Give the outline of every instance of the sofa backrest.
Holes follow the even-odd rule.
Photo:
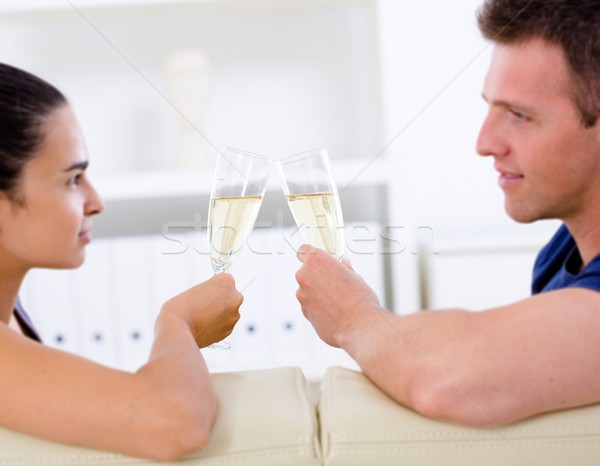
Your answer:
[[[546,414],[504,427],[483,429],[463,427],[428,419],[395,403],[359,372],[338,367],[329,368],[321,387],[320,397],[316,411],[303,373],[297,368],[287,367],[267,370],[212,374],[220,404],[218,417],[209,442],[203,449],[178,462],[162,463],[71,446],[61,445],[0,428],[0,466],[105,466],[126,465],[149,466],[276,466],[308,466],[315,465],[338,466],[507,466],[563,466],[567,465],[596,466],[600,463],[600,405],[596,405]]]

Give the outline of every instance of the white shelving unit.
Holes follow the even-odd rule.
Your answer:
[[[209,170],[199,171],[176,171],[158,171],[127,173],[116,173],[97,176],[94,180],[95,187],[102,193],[103,199],[108,202],[150,198],[170,198],[186,196],[195,196],[204,197],[209,195],[212,181],[212,174]],[[387,182],[386,173],[386,159],[358,159],[356,160],[339,160],[334,162],[333,172],[340,190],[364,187],[385,186]],[[278,176],[274,170],[268,182],[267,189],[269,194],[281,190]]]
[[[93,256],[117,258],[126,243],[142,263],[157,247],[164,255],[154,256],[159,267],[194,270],[196,280],[208,272],[193,268],[207,258],[164,256],[165,248],[179,245],[178,241],[164,242],[174,228],[191,235],[206,220],[214,147],[229,145],[278,158],[315,147],[328,148],[341,194],[345,219],[360,235],[363,224],[377,241],[378,262],[369,262],[364,254],[356,255],[389,308],[398,314],[420,310],[422,301],[438,304],[459,296],[438,285],[458,276],[466,256],[482,255],[476,266],[491,273],[470,274],[462,293],[478,293],[477,279],[510,273],[505,264],[475,245],[493,243],[490,238],[509,236],[546,238],[555,225],[519,226],[506,219],[491,163],[475,159],[474,144],[486,108],[479,96],[491,49],[480,37],[474,23],[474,12],[481,1],[315,0],[7,0],[0,1],[0,59],[47,78],[66,93],[79,117],[91,154],[90,174],[106,202],[106,211],[95,220],[95,235],[108,252]],[[178,115],[165,80],[165,65],[172,55],[185,48],[200,51],[209,59],[208,97],[199,128],[205,138],[206,167],[201,170],[174,171],[178,137]],[[272,227],[259,241],[281,242],[292,223],[274,172],[258,223]],[[279,293],[292,296],[295,260],[263,266],[268,285],[256,300]],[[433,262],[435,277],[428,277],[427,261],[418,245],[422,233],[438,244],[466,244]],[[212,355],[214,367],[250,367],[260,362],[240,353]],[[300,338],[307,346],[304,363],[316,377],[319,370],[305,361],[320,359],[313,346]],[[287,334],[274,333],[278,346],[290,341]],[[467,302],[491,303],[484,295]],[[118,277],[136,276],[134,268]],[[256,323],[244,321],[240,326],[247,329]],[[120,346],[132,350],[129,339]],[[443,296],[428,296],[441,289]]]
[[[149,326],[161,300],[210,275],[201,237],[208,206],[215,147],[230,145],[279,158],[314,147],[326,147],[330,153],[347,220],[380,244],[379,225],[387,219],[388,170],[386,156],[378,156],[383,143],[375,1],[367,0],[288,1],[250,0],[141,1],[137,0],[47,0],[41,1],[8,1],[0,3],[0,59],[43,76],[66,93],[78,116],[88,142],[91,160],[90,175],[106,204],[105,212],[93,221],[96,241],[90,245],[88,263],[69,277],[69,272],[35,272],[25,287],[23,299],[32,313],[47,302],[42,293],[64,310],[64,324],[44,316],[35,316],[51,344],[88,355],[106,363],[126,367],[141,362],[123,359],[122,352],[139,357],[148,341]],[[240,287],[250,281],[249,270],[262,278],[247,293],[243,320],[238,324],[237,350],[223,354],[209,351],[206,356],[213,371],[284,363],[301,365],[310,377],[317,377],[331,363],[353,365],[347,357],[321,343],[303,319],[294,297],[294,272],[299,265],[287,243],[296,239],[276,173],[272,174],[253,242],[269,254],[242,257],[234,272]],[[165,64],[174,53],[191,48],[206,55],[210,64],[209,97],[200,129],[206,140],[206,165],[201,169],[175,170],[179,120],[165,78]],[[385,257],[360,251],[369,241],[357,239],[355,264],[362,264],[385,303],[386,299],[384,268],[391,265]],[[74,287],[87,293],[61,291]],[[172,247],[189,242],[180,252]],[[267,318],[263,307],[276,313]]]
[[[196,5],[200,4],[209,5],[219,4],[229,7],[238,7],[242,5],[277,7],[288,8],[292,6],[313,6],[321,7],[325,5],[342,5],[351,3],[347,0],[222,0],[4,0],[0,7],[0,14],[7,13],[34,13],[70,10],[74,8],[83,9],[119,9],[133,7],[146,8],[156,6],[172,6],[176,7],[188,4]]]

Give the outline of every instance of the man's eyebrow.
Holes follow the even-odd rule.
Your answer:
[[[83,162],[78,162],[72,165],[64,171],[67,172],[75,170],[85,170],[87,169],[89,165],[89,161],[81,161]]]
[[[491,105],[508,109],[512,109],[521,110],[532,115],[536,113],[534,109],[526,105],[516,103],[512,103],[507,101],[501,100],[493,100],[490,102],[483,92],[481,95],[485,102]]]

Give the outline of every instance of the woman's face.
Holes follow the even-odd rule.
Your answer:
[[[85,256],[84,248],[91,240],[91,216],[103,211],[103,203],[87,177],[88,154],[81,130],[74,114],[69,105],[58,109],[48,117],[44,127],[44,142],[35,157],[26,164],[18,188],[17,196],[23,203],[15,203],[4,194],[0,194],[0,259],[5,266],[12,266],[26,270],[33,267],[56,268],[73,268],[82,264]]]

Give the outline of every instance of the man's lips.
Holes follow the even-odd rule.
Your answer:
[[[505,189],[516,185],[524,179],[523,175],[496,168],[499,174],[498,182],[501,188]]]

